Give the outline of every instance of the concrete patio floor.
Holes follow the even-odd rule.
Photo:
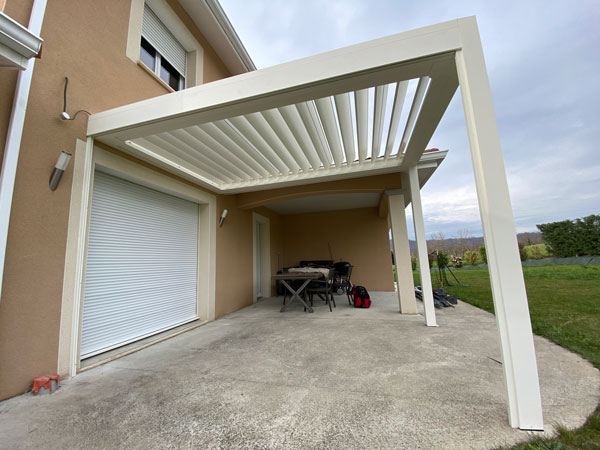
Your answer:
[[[456,309],[437,310],[440,328],[425,328],[422,316],[402,316],[397,313],[397,296],[393,293],[375,293],[373,307],[367,311],[350,308],[344,297],[337,297],[338,306],[332,314],[320,301],[313,314],[305,313],[297,304],[284,313],[279,313],[281,299],[267,299],[216,321],[84,373],[65,383],[55,394],[37,397],[28,394],[0,403],[0,448],[21,448],[326,448],[487,449],[527,439],[528,433],[509,428],[498,337],[494,316],[462,302]],[[536,336],[536,344],[547,433],[556,422],[572,427],[581,425],[600,400],[600,372],[578,356]]]

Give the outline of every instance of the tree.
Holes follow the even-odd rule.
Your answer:
[[[458,231],[457,236],[457,242],[456,255],[463,255],[466,251],[470,249],[470,240],[472,239],[472,235],[468,229],[463,229]]]
[[[596,255],[600,254],[600,215],[592,215],[574,220],[568,220],[536,225],[542,234],[542,237],[549,250],[554,256],[561,257],[566,257],[582,255]]]
[[[483,264],[487,264],[487,257],[486,250],[485,246],[481,246],[479,249],[479,251],[482,261]]]
[[[518,244],[520,259],[522,261],[524,261],[528,259],[528,255],[524,244],[520,242],[518,242]]]

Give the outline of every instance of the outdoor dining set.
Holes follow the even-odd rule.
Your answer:
[[[347,262],[340,262],[326,261],[301,261],[299,266],[285,269],[272,277],[275,281],[280,283],[284,290],[283,304],[281,309],[282,313],[297,299],[304,307],[305,311],[313,312],[313,300],[315,296],[322,300],[328,305],[331,312],[335,306],[334,292],[339,295],[346,294],[349,304],[352,304],[351,295],[352,286],[351,277],[353,266]]]

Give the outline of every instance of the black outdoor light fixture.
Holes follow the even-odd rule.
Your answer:
[[[64,151],[62,151],[52,172],[49,182],[49,186],[52,191],[56,190],[58,186],[63,174],[67,167],[71,158],[72,154]]]

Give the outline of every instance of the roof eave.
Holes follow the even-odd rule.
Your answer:
[[[32,58],[38,55],[42,45],[43,39],[36,35],[1,11],[0,13],[0,68],[6,68],[24,70],[27,66],[27,62]]]
[[[223,9],[217,0],[179,0],[179,2],[198,27],[232,74],[236,75],[256,70],[255,65]]]

